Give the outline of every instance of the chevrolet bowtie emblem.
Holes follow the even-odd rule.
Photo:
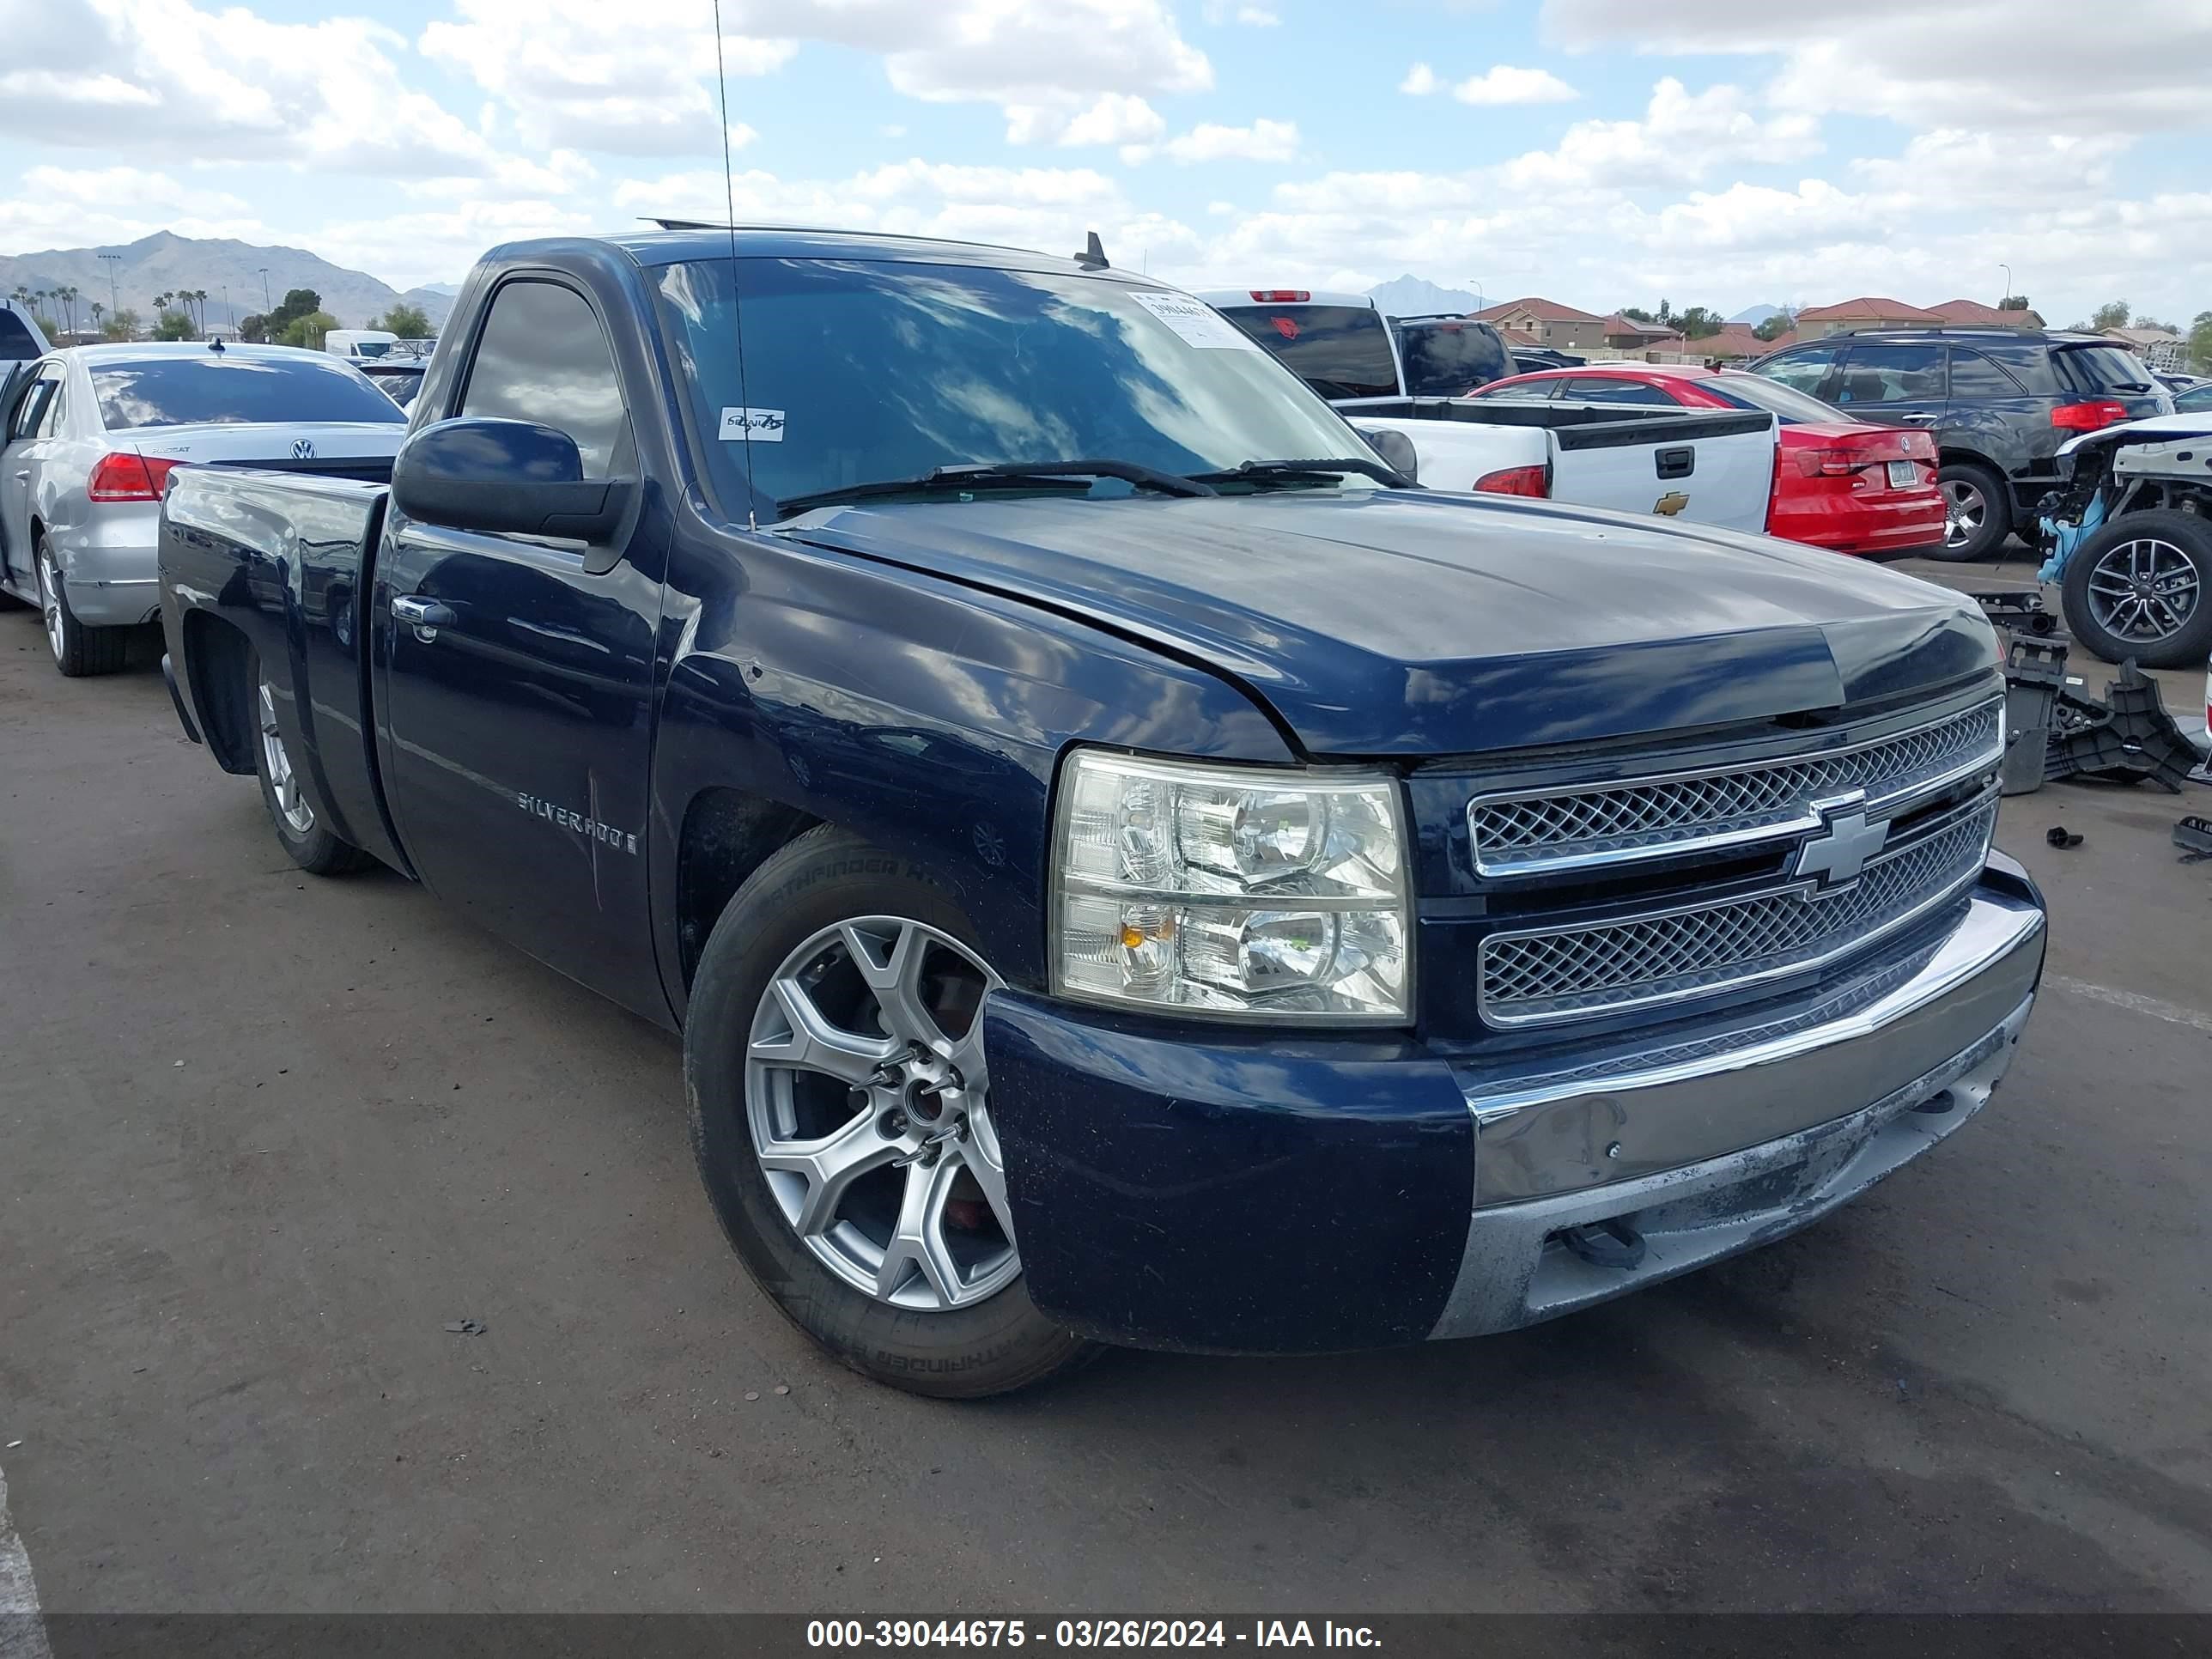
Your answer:
[[[1657,499],[1652,510],[1656,515],[1673,516],[1679,514],[1688,505],[1689,498],[1686,494],[1677,491],[1669,491]]]
[[[1869,821],[1862,809],[1826,816],[1822,832],[1808,839],[1801,847],[1794,867],[1795,876],[1814,878],[1822,893],[1856,883],[1864,866],[1885,846],[1890,826],[1887,821]]]

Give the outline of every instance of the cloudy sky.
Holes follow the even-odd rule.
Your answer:
[[[2054,323],[2118,295],[2173,321],[2212,307],[2210,5],[2203,0],[1857,0],[1847,9],[1765,0],[722,0],[738,211],[743,218],[924,232],[1070,250],[1095,226],[1115,259],[1188,284],[1363,286],[1407,271],[1499,300],[1534,292],[1577,304],[1815,302],[1870,291],[1919,301],[2001,295],[2001,263]],[[127,240],[156,228],[301,246],[402,286],[457,279],[485,245],[511,237],[723,210],[711,0],[0,0],[0,252]]]

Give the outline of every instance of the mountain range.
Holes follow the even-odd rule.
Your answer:
[[[1387,316],[1412,316],[1438,313],[1463,314],[1477,310],[1477,296],[1472,293],[1444,288],[1408,274],[1376,285],[1367,292]]]
[[[191,239],[162,230],[131,244],[0,256],[0,295],[11,295],[19,285],[35,292],[67,285],[76,288],[79,325],[90,326],[88,307],[93,301],[136,310],[145,325],[154,321],[154,295],[187,289],[208,292],[204,318],[210,326],[224,323],[226,295],[232,315],[241,318],[264,310],[264,275],[268,301],[280,302],[289,289],[306,288],[320,295],[323,308],[345,326],[361,327],[399,301],[422,307],[434,327],[441,325],[453,304],[453,289],[442,284],[398,291],[371,276],[332,264],[306,250],[281,246],[258,246],[234,240]]]

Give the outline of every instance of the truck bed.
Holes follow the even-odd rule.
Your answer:
[[[301,469],[182,467],[173,476],[165,501],[158,558],[165,605],[177,608],[179,625],[189,637],[195,611],[220,609],[232,623],[249,623],[251,647],[265,659],[283,653],[289,669],[265,676],[306,740],[289,746],[295,764],[309,774],[338,835],[381,860],[405,868],[381,805],[368,693],[368,601],[370,554],[382,527],[387,487],[357,477],[331,476]],[[228,770],[251,772],[252,753],[210,729],[207,735]],[[187,675],[204,670],[199,653],[185,653]],[[206,710],[210,701],[188,682],[194,708]]]

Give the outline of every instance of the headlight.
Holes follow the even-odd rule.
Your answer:
[[[1052,945],[1055,991],[1074,998],[1226,1017],[1403,1023],[1408,1017],[1409,921],[1407,848],[1397,783],[1389,777],[1210,767],[1077,750],[1064,765],[1056,825]]]

